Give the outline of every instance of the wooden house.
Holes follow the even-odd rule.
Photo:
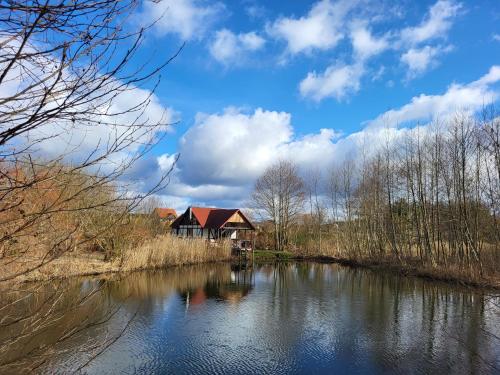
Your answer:
[[[252,246],[253,238],[252,234],[255,229],[253,225],[239,209],[228,209],[197,207],[188,207],[188,209],[173,222],[171,226],[172,233],[178,236],[187,237],[194,237],[205,238],[210,241],[214,241],[226,238],[231,239],[233,243],[233,247],[243,250],[251,250]]]
[[[170,224],[174,222],[177,217],[177,214],[174,208],[155,208],[153,212],[153,214],[157,216],[160,220],[162,222],[166,224]]]

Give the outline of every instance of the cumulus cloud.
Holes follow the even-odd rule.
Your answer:
[[[236,34],[227,29],[223,29],[216,32],[214,38],[209,47],[209,50],[212,56],[218,61],[224,64],[239,63],[244,59],[247,53],[262,49],[265,43],[265,39],[260,36],[255,32],[252,32]]]
[[[462,5],[451,0],[439,0],[430,8],[428,13],[423,21],[418,26],[405,28],[401,31],[399,44],[403,46],[411,46],[401,56],[401,62],[408,67],[407,79],[415,78],[430,69],[436,67],[439,63],[438,57],[453,50],[453,46],[430,45],[420,46],[424,43],[428,43],[437,39],[445,39],[452,25],[454,20],[462,7]]]
[[[253,183],[264,170],[279,158],[291,159],[304,168],[326,167],[333,156],[332,142],[340,135],[331,129],[322,129],[318,134],[308,134],[302,137],[294,136],[291,121],[291,115],[287,113],[257,109],[251,113],[235,108],[227,108],[222,113],[198,115],[195,125],[182,137],[179,147],[180,158],[175,167],[171,183],[167,186],[165,194],[169,196],[189,197],[192,203],[219,205],[238,205],[249,196]],[[171,168],[176,156],[166,154],[156,158],[163,173]]]
[[[483,106],[495,102],[499,97],[498,90],[495,90],[492,86],[500,81],[500,66],[494,66],[490,68],[489,72],[477,80],[467,84],[461,84],[455,83],[449,86],[446,92],[441,95],[430,95],[422,94],[412,98],[410,102],[398,109],[389,110],[370,122],[371,125],[384,126],[397,126],[408,122],[421,121],[426,121],[436,118],[442,118],[454,113],[458,110],[464,110],[475,111],[479,109]]]
[[[334,2],[330,0],[321,0],[312,6],[307,15],[299,18],[293,18],[283,17],[278,19],[267,27],[268,34],[276,38],[286,41],[288,52],[292,54],[307,53],[315,49],[322,50],[326,50],[335,47],[344,36],[342,29],[344,23],[344,19],[353,6],[353,1],[342,1]]]
[[[428,70],[435,67],[439,64],[437,57],[445,53],[451,52],[454,48],[450,45],[445,47],[441,46],[425,46],[421,48],[411,48],[401,56],[401,61],[408,66],[408,71],[407,78],[413,78],[422,74]]]
[[[394,142],[406,134],[416,131],[426,131],[428,122],[434,118],[442,118],[463,109],[478,110],[484,105],[499,100],[497,85],[500,81],[500,66],[493,66],[488,72],[477,80],[466,84],[453,84],[443,94],[415,96],[407,105],[386,112],[366,123],[364,128],[357,132],[344,136],[332,129],[322,129],[318,132],[297,136],[294,132],[290,113],[257,109],[251,113],[235,108],[227,108],[221,113],[198,115],[194,125],[183,135],[179,147],[180,157],[172,181],[165,194],[172,197],[189,198],[189,203],[228,206],[241,206],[249,196],[256,178],[269,166],[280,158],[292,160],[297,164],[301,172],[317,169],[327,171],[331,165],[341,163],[347,159],[356,159],[361,152],[368,157],[378,150],[387,142]],[[164,171],[171,166],[175,156],[165,155],[157,158]],[[414,126],[417,120],[425,125],[418,127]]]
[[[170,130],[170,125],[179,119],[179,114],[171,108],[164,106],[156,95],[149,90],[135,86],[131,81],[128,85],[118,78],[104,78],[98,74],[77,77],[69,68],[61,69],[61,78],[57,82],[55,73],[59,68],[59,59],[49,54],[40,54],[37,60],[23,60],[21,64],[14,64],[5,78],[7,84],[0,85],[0,99],[6,100],[0,107],[0,112],[9,113],[9,125],[13,126],[25,121],[24,117],[15,114],[34,115],[37,109],[32,103],[38,103],[38,99],[31,103],[33,97],[41,99],[39,91],[44,86],[48,87],[53,86],[58,95],[52,95],[45,99],[41,112],[63,107],[65,102],[73,103],[70,109],[58,114],[49,121],[45,121],[13,139],[9,146],[47,160],[62,160],[73,163],[89,163],[104,173],[109,172],[130,161],[163,133]],[[75,95],[74,89],[77,82],[87,81],[88,96]],[[11,49],[13,54],[18,48],[19,40],[4,41],[3,48]],[[40,52],[39,46],[32,44],[24,46],[24,52],[35,54]],[[17,100],[8,100],[13,95]]]
[[[163,106],[156,95],[152,94],[149,90],[134,87],[130,90],[121,92],[110,101],[105,113],[96,114],[93,121],[102,125],[89,125],[76,123],[71,125],[54,123],[47,123],[30,132],[29,135],[38,138],[44,135],[56,135],[55,137],[45,140],[39,144],[40,149],[45,153],[54,156],[60,155],[69,149],[74,149],[72,156],[78,155],[85,156],[100,144],[104,147],[109,143],[114,142],[122,136],[135,130],[138,137],[123,151],[134,152],[143,146],[151,134],[139,130],[143,123],[151,124],[170,124],[178,120],[179,114],[171,108]],[[138,113],[129,109],[147,101],[148,104],[143,113]],[[168,130],[168,125],[157,128],[161,131]],[[129,124],[129,129],[123,124]]]
[[[346,97],[359,91],[362,77],[366,73],[368,60],[389,48],[389,43],[387,37],[375,37],[367,26],[365,22],[359,20],[352,23],[350,29],[350,37],[353,49],[353,58],[354,62],[350,64],[337,63],[329,66],[323,72],[319,73],[315,71],[309,72],[305,78],[299,83],[299,90],[302,97],[311,99],[318,102],[326,98],[330,97],[340,101],[346,98]]]
[[[269,162],[275,157],[274,149],[284,142],[288,142],[292,136],[291,117],[289,113],[256,109],[252,114],[247,114],[237,108],[226,108],[223,113],[209,114],[198,114],[195,123],[181,138],[179,146],[180,157],[178,166],[182,171],[182,178],[184,182],[191,184],[198,184],[203,183],[236,185],[251,178],[258,176]]]
[[[300,82],[299,88],[301,95],[305,98],[310,98],[315,101],[319,102],[325,98],[330,97],[334,98],[339,101],[343,99],[348,95],[358,91],[360,87],[360,81],[364,71],[364,66],[359,63],[352,65],[335,65],[329,66],[323,73],[309,72],[305,79]]]
[[[417,44],[433,39],[444,38],[447,34],[452,25],[454,19],[463,5],[450,0],[439,0],[430,8],[428,13],[423,21],[418,26],[405,28],[401,32],[401,39],[404,43]]]
[[[219,2],[210,2],[202,0],[163,0],[158,2],[154,1],[149,1],[145,2],[144,9],[140,15],[141,19],[146,20],[146,24],[156,20],[154,27],[160,36],[171,33],[179,35],[183,40],[201,39],[207,31],[219,17],[224,9],[224,5]]]
[[[377,38],[373,36],[370,30],[366,26],[362,24],[357,23],[352,26],[350,35],[352,42],[354,52],[357,58],[364,60],[381,53],[389,47],[389,43],[386,37]]]

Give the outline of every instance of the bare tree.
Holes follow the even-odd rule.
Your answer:
[[[320,169],[309,171],[305,178],[305,185],[307,192],[309,207],[309,211],[313,236],[314,241],[317,243],[317,250],[321,254],[322,244],[322,227],[325,222],[326,216],[326,210],[320,189],[322,188],[322,178]]]
[[[29,3],[15,0],[0,3],[0,228],[0,259],[5,267],[20,259],[32,249],[37,248],[37,260],[20,268],[8,267],[9,272],[1,272],[0,281],[10,279],[40,267],[68,251],[92,243],[93,239],[123,221],[142,199],[165,186],[170,170],[163,174],[142,193],[133,183],[127,187],[124,181],[132,181],[127,174],[163,135],[172,119],[168,111],[162,109],[154,95],[160,72],[178,53],[179,49],[156,65],[135,59],[146,30],[123,27],[140,5],[140,1],[35,1]],[[97,232],[87,233],[79,216],[95,214],[109,217]],[[60,145],[59,151],[55,150],[54,144]]]
[[[291,226],[296,220],[299,214],[302,212],[304,200],[304,185],[303,181],[298,174],[297,167],[290,161],[281,160],[268,168],[256,182],[252,196],[252,203],[257,212],[259,212],[262,218],[271,220],[274,226],[275,249],[282,252],[288,244],[289,240],[289,231]]]

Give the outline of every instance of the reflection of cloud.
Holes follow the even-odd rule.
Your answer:
[[[119,316],[102,324],[100,334],[119,329],[130,315],[139,308],[138,315],[121,338],[87,367],[90,373],[145,372],[179,372],[194,373],[219,371],[223,373],[289,373],[333,371],[357,373],[380,372],[411,373],[418,365],[423,373],[482,373],[491,370],[486,363],[496,361],[497,348],[494,336],[500,334],[496,312],[491,301],[467,290],[418,279],[348,268],[332,264],[296,263],[279,264],[255,268],[255,290],[235,304],[206,300],[198,309],[185,313],[185,305],[181,299],[170,297],[161,290],[193,290],[192,296],[198,293],[208,295],[205,284],[232,285],[230,264],[201,265],[113,277],[98,296],[98,300],[119,302]],[[66,358],[53,357],[52,367],[64,371],[87,355],[78,350],[89,337],[85,335],[65,345]],[[77,282],[70,294],[74,296],[81,292]],[[235,281],[240,274],[234,269]],[[481,359],[474,355],[482,352]],[[130,293],[135,297],[127,298]]]

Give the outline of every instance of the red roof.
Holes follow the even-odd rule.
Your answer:
[[[238,212],[244,220],[246,222],[247,222],[252,229],[255,229],[253,225],[245,216],[239,209],[226,209],[218,208],[196,207],[191,207],[191,211],[194,216],[202,228],[221,228],[234,214]],[[174,228],[179,220],[180,223],[181,218],[180,216],[172,225]],[[187,214],[189,211],[189,207],[188,209],[183,215]]]
[[[163,219],[168,217],[171,216],[177,217],[177,213],[176,213],[175,209],[169,208],[155,208],[154,211],[155,214],[158,215],[159,218]]]

